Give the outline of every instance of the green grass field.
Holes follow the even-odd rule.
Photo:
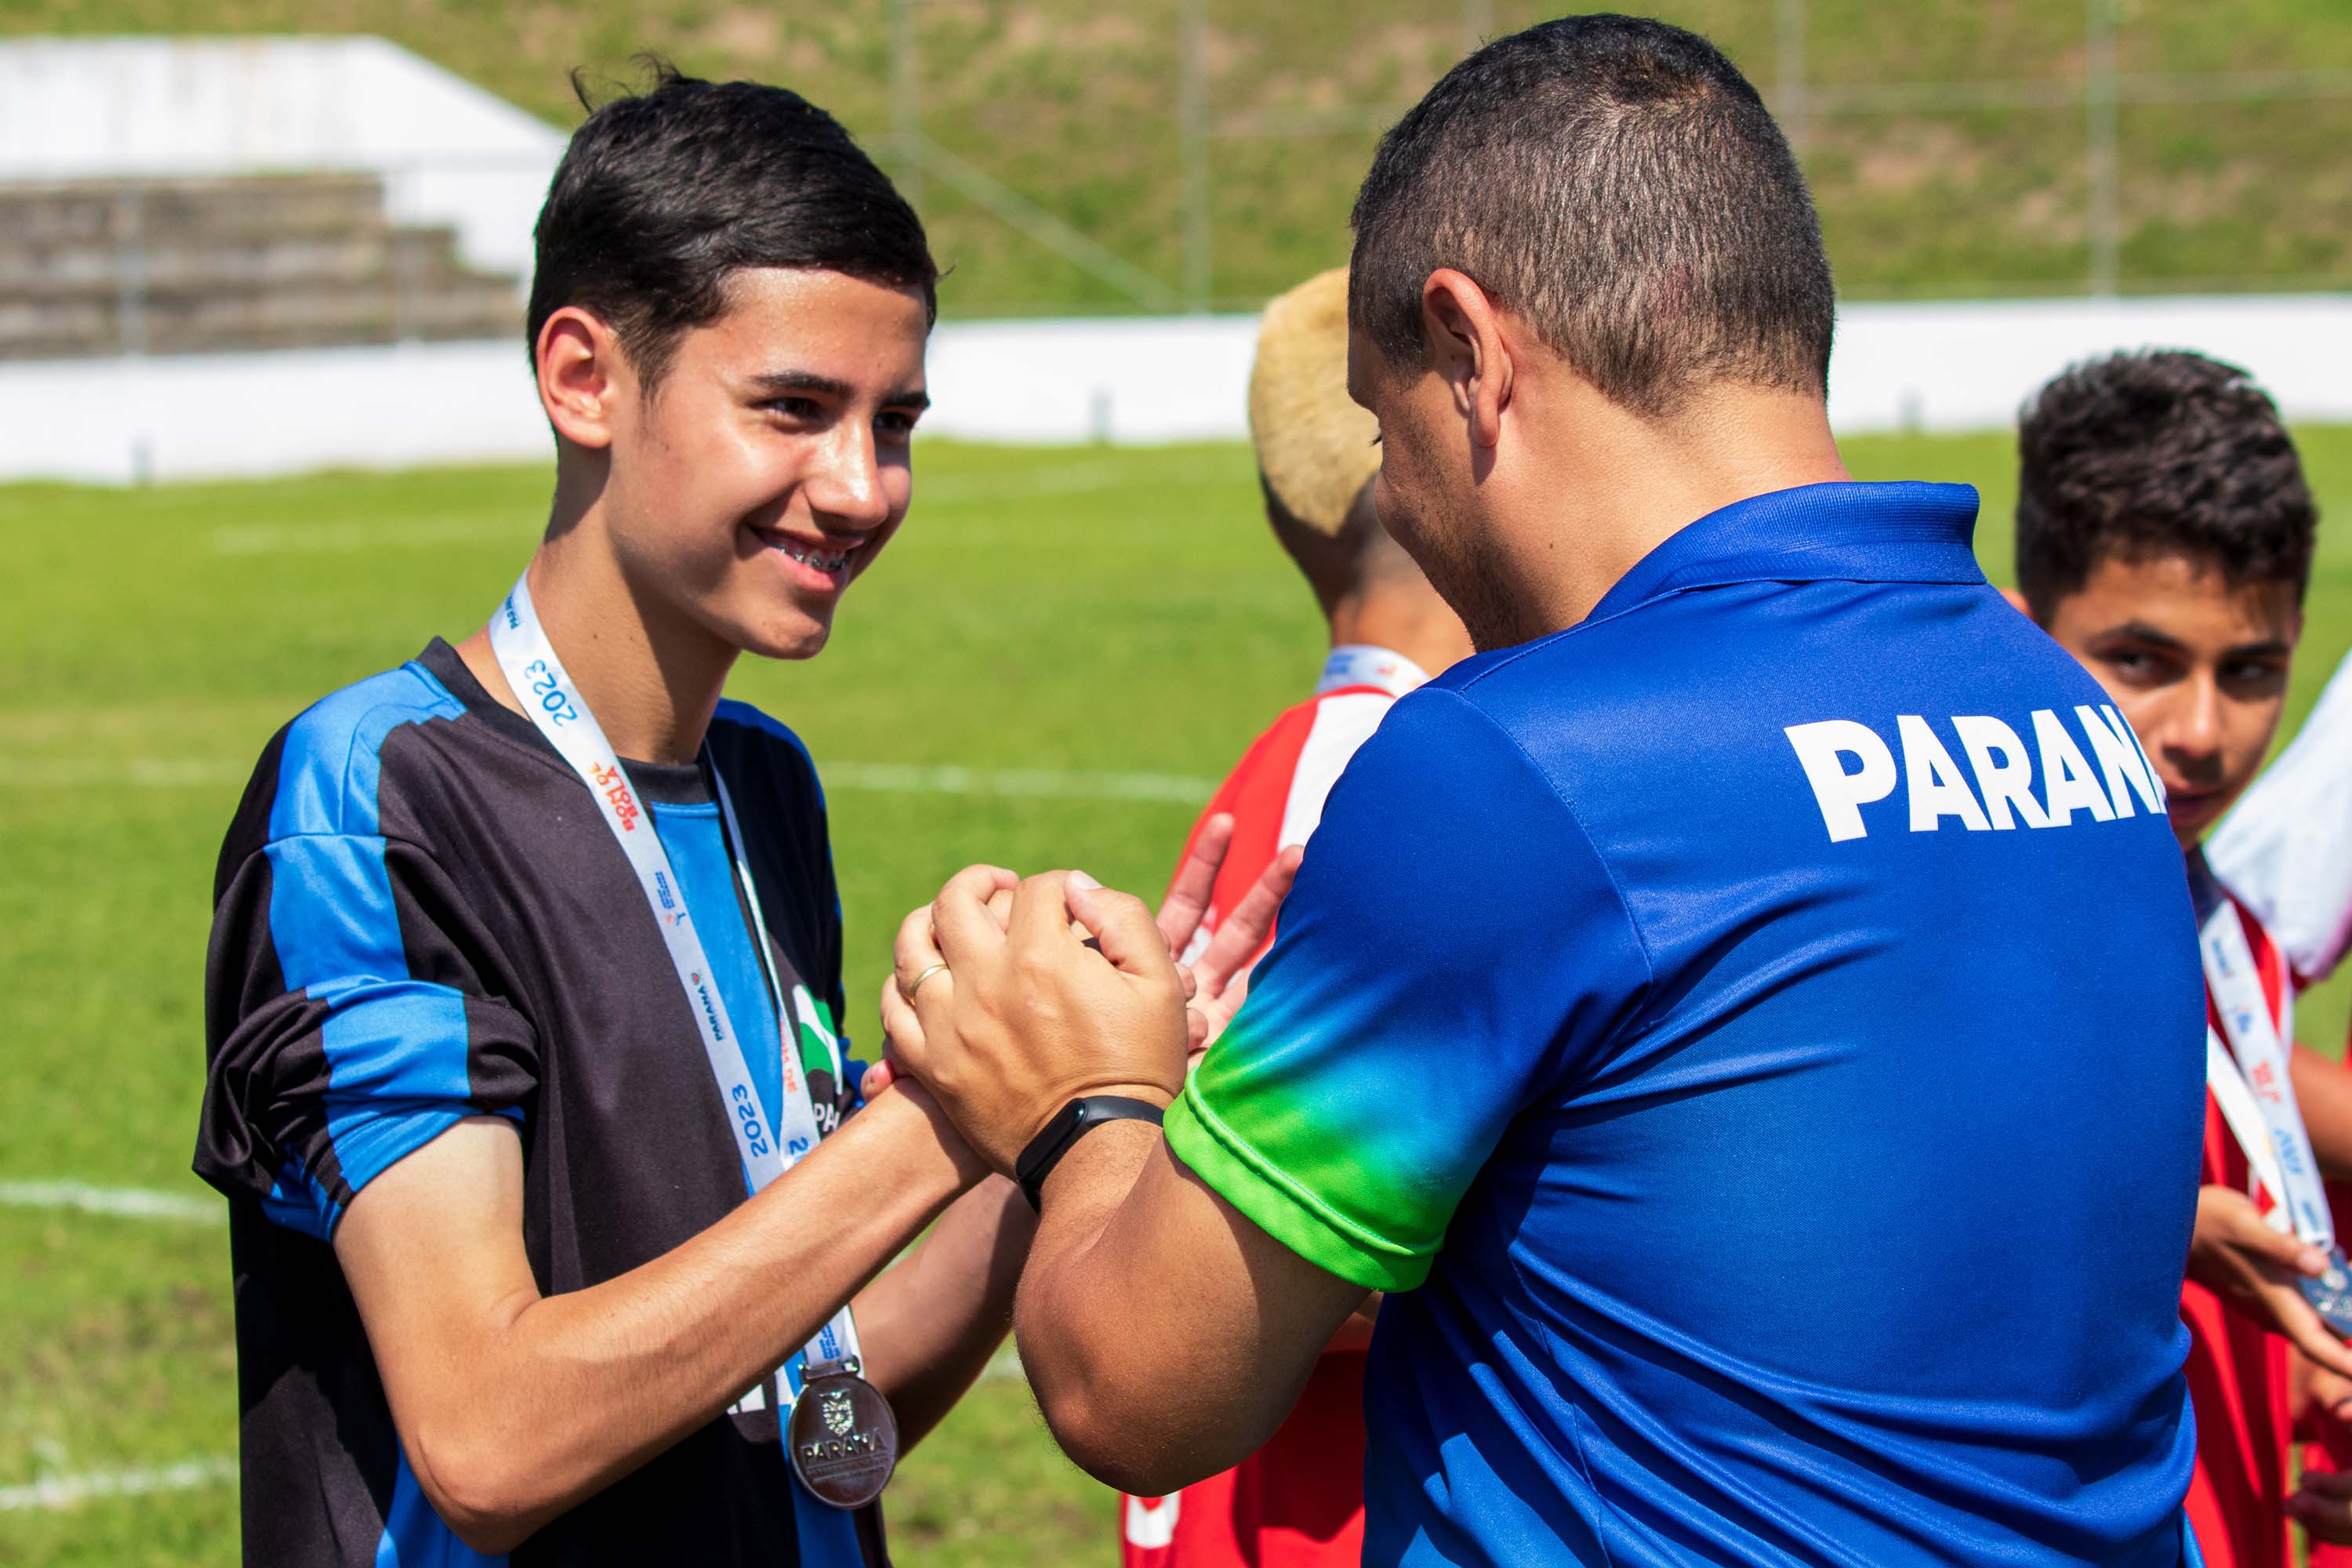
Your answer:
[[[1322,0],[1286,6],[1211,0],[904,0],[920,130],[933,142],[1176,290],[1185,279],[1180,17],[1196,3],[1205,22],[1199,90],[1211,141],[1207,293],[1217,306],[1253,308],[1303,276],[1346,259],[1348,211],[1381,127],[1461,55],[1468,18],[1498,36],[1573,7],[1523,0]],[[2016,0],[1803,0],[1802,73],[1815,114],[1793,122],[1843,293],[1849,297],[2081,291],[2088,268],[2090,184],[2084,109],[2063,93],[2084,70],[2084,6]],[[2271,82],[2265,102],[2126,101],[2117,122],[2120,275],[2126,289],[2340,287],[2352,276],[2352,186],[2337,152],[2352,131],[2352,102],[2328,75],[2352,68],[2352,10],[2336,0],[2118,0],[2116,65],[2126,77],[2224,76]],[[698,74],[781,81],[835,110],[893,170],[893,0],[782,6],[748,0],[11,0],[0,8],[0,34],[362,32],[383,35],[566,129],[578,122],[571,69],[625,79],[639,51],[659,51]],[[1116,287],[991,214],[935,167],[919,203],[950,278],[941,300],[950,315],[1137,309]],[[1780,96],[1782,5],[1761,0],[1661,0],[1628,5],[1712,36],[1769,98]],[[1833,95],[1991,83],[1990,97],[1906,98],[1888,112],[1832,112]]]
[[[546,473],[513,468],[120,490],[0,488],[1,663],[0,1055],[9,1079],[0,1183],[75,1182],[203,1195],[188,1169],[202,1062],[201,975],[215,850],[252,759],[274,728],[318,695],[477,626],[528,553],[545,502]],[[1308,688],[1320,654],[1310,602],[1261,529],[1247,452],[1231,445],[1143,451],[988,449],[925,444],[912,522],[846,605],[833,647],[812,666],[745,668],[734,689],[794,724],[828,773],[851,948],[852,1029],[866,1036],[895,920],[968,859],[1083,867],[1113,884],[1156,889],[1205,789],[1268,717]],[[58,1508],[27,1506],[36,1482],[216,1461],[234,1453],[236,1405],[225,1233],[219,1226],[0,1205],[0,1562],[15,1564],[228,1564],[237,1557],[235,1489],[222,1481]],[[1113,1561],[1110,1499],[1056,1457],[1017,1380],[983,1386],[905,1467],[891,1502],[892,1532],[906,1568]],[[2004,440],[1857,439],[1847,454],[1864,476],[1970,479],[1987,493],[1989,566],[2004,574],[2011,460]],[[2352,532],[2326,531],[2292,713],[2298,720],[2352,638]],[[2352,431],[2307,431],[2305,452],[2325,502],[2352,510]],[[2336,986],[2304,1007],[2305,1037],[2332,1048],[2344,1037],[2346,992]],[[961,794],[923,789],[947,765],[973,769]]]

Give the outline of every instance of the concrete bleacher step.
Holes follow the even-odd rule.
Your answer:
[[[386,275],[416,279],[456,276],[464,270],[455,253],[455,232],[446,226],[393,228],[379,223],[318,234],[244,237],[212,235],[176,237],[142,245],[131,251],[110,242],[28,243],[0,232],[0,295],[40,293],[59,298],[83,293],[114,296],[131,273],[150,291],[217,284],[230,288],[251,283],[359,282]]]
[[[0,234],[16,240],[161,238],[188,233],[287,236],[333,232],[343,227],[383,223],[384,200],[382,181],[369,174],[300,174],[224,178],[161,179],[0,184]]]
[[[0,186],[0,360],[142,353],[226,352],[515,335],[523,319],[519,280],[469,268],[458,258],[451,228],[389,224],[381,183],[373,176],[337,174]]]

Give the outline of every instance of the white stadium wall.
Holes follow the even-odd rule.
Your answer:
[[[0,478],[51,478],[106,483],[284,473],[323,468],[543,459],[550,447],[517,341],[0,364]],[[2074,360],[2124,346],[2189,347],[2247,365],[2296,421],[2352,421],[2352,299],[2326,296],[1852,305],[1843,313],[1832,377],[1831,414],[1840,432],[2000,430],[2033,387]],[[935,406],[924,427],[936,434],[998,442],[1137,444],[1242,437],[1255,318],[1224,316],[942,323],[929,359]]]

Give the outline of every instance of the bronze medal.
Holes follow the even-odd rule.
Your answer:
[[[831,1507],[849,1510],[867,1505],[879,1496],[893,1472],[898,1447],[895,1415],[884,1395],[858,1373],[856,1361],[807,1377],[786,1424],[785,1438],[793,1469],[811,1494]]]

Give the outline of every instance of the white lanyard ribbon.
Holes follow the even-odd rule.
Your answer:
[[[2246,1153],[2252,1172],[2277,1205],[2268,1216],[2274,1226],[2324,1250],[2335,1245],[2332,1215],[2293,1087],[2286,1029],[2274,1022],[2235,904],[2224,893],[2200,926],[2200,943],[2205,978],[2229,1044],[2207,1029],[2208,1084],[2233,1135]],[[2292,993],[2283,991],[2281,1012],[2289,1014]]]
[[[741,835],[723,778],[711,767],[733,871],[753,919],[753,937],[778,1001],[782,1092],[776,1131],[771,1134],[750,1068],[671,863],[647,814],[634,795],[615,752],[549,642],[530,600],[526,576],[518,582],[489,625],[489,642],[506,679],[531,721],[589,788],[603,819],[635,871],[689,1005],[751,1189],[758,1194],[815,1147],[820,1131],[796,1047],[797,1037],[775,971],[759,900],[741,852]],[[857,1338],[846,1303],[822,1327],[803,1355],[807,1363],[827,1363],[858,1356]]]
[[[1429,675],[1412,660],[1392,650],[1376,646],[1349,644],[1335,647],[1327,658],[1316,688],[1317,696],[1349,687],[1373,687],[1399,699],[1429,681]]]

